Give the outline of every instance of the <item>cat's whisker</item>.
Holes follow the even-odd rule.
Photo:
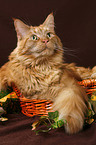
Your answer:
[[[78,52],[77,49],[75,50],[65,47],[63,47],[64,51],[64,54],[67,55],[72,56],[76,58],[78,58],[79,61],[81,59],[77,56]]]
[[[64,51],[66,51],[77,52],[77,49],[73,49],[65,47],[63,47]]]

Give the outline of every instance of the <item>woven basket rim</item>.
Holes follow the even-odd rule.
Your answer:
[[[12,84],[13,88],[15,87],[19,93],[20,95],[19,96],[20,101],[22,101],[25,102],[26,101],[27,102],[33,101],[33,102],[46,102],[46,101],[49,101],[49,102],[51,101],[52,102],[51,100],[48,99],[48,100],[47,99],[29,99],[24,96],[24,95],[21,94],[20,90],[18,90],[18,88],[15,85],[14,83]],[[95,86],[96,85],[96,79],[84,79],[84,80],[78,82],[80,86],[81,85],[81,86],[84,86],[86,88],[86,87],[90,87],[91,86],[91,88],[89,89],[91,91],[91,89],[93,89],[96,88]],[[14,89],[13,89],[14,90]],[[15,91],[16,91],[16,90]]]

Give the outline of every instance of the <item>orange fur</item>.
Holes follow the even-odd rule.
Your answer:
[[[78,74],[79,74],[82,79],[91,79],[91,78],[95,79],[96,77],[96,67],[95,65],[92,69],[83,67],[79,67],[77,66],[73,63],[67,64],[68,63],[65,64],[67,68],[71,69],[77,73]]]
[[[84,120],[84,116],[87,110],[87,97],[85,92],[77,83],[78,79],[80,79],[80,78],[77,73],[73,72],[73,69],[64,64],[63,63],[63,49],[61,41],[55,33],[54,28],[54,19],[53,14],[50,14],[42,25],[34,27],[25,25],[23,22],[17,19],[14,19],[14,23],[17,34],[18,40],[17,46],[9,56],[9,60],[5,65],[1,67],[0,72],[0,90],[2,89],[6,89],[7,84],[8,85],[10,86],[12,82],[14,82],[18,88],[26,98],[35,99],[50,99],[54,102],[53,106],[53,110],[58,110],[60,115],[59,118],[62,119],[66,119],[67,121],[67,125],[65,125],[65,129],[69,134],[78,132],[79,131],[83,128]]]

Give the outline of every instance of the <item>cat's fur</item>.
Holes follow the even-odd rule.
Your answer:
[[[50,14],[47,18],[42,25],[38,26],[39,27],[35,26],[36,27],[26,25],[21,21],[17,19],[14,19],[14,23],[17,34],[18,41],[17,46],[9,56],[9,60],[5,65],[1,67],[0,72],[0,90],[2,89],[6,89],[6,88],[9,84],[9,87],[13,81],[15,84],[22,93],[26,98],[35,99],[45,99],[49,100],[49,99],[53,101],[53,110],[58,110],[59,112],[59,118],[62,119],[67,120],[67,124],[65,125],[65,129],[67,133],[71,134],[79,132],[83,128],[84,122],[85,117],[84,117],[87,110],[87,97],[85,91],[79,86],[77,82],[80,78],[74,71],[65,65],[63,63],[63,50],[61,41],[55,33],[54,28],[54,19],[53,14]]]
[[[69,63],[71,64],[65,63],[65,65],[67,68],[72,70],[78,74],[81,78],[82,79],[96,79],[96,66],[94,66],[91,70],[90,66],[89,68],[81,67],[76,66],[75,63]]]

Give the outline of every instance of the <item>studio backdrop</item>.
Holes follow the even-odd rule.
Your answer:
[[[12,50],[16,47],[17,40],[13,22],[12,18],[18,18],[25,22],[26,24],[35,26],[40,24],[44,21],[48,14],[52,12],[54,13],[55,21],[55,29],[56,33],[60,38],[63,44],[65,52],[64,53],[64,60],[69,63],[71,62],[75,62],[78,66],[93,67],[96,63],[96,12],[96,1],[94,0],[42,0],[12,0],[4,1],[6,0],[0,0],[0,66],[1,66],[6,62],[8,61],[8,56]]]

